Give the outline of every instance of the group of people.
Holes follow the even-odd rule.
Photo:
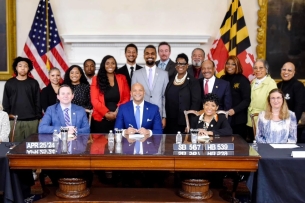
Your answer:
[[[68,126],[71,132],[78,132],[107,133],[115,127],[125,129],[127,133],[138,132],[175,134],[179,131],[184,133],[187,127],[184,111],[189,110],[196,110],[198,114],[190,117],[191,128],[202,128],[201,133],[209,135],[221,135],[238,134],[252,142],[254,137],[250,115],[259,112],[256,139],[260,142],[296,142],[296,125],[305,107],[304,99],[305,94],[304,85],[294,77],[295,71],[294,65],[289,62],[283,65],[281,71],[282,81],[278,84],[268,75],[269,66],[265,60],[258,59],[253,66],[253,73],[256,77],[251,84],[243,74],[243,70],[239,59],[235,56],[229,56],[225,63],[224,74],[220,79],[215,76],[216,71],[214,61],[205,59],[205,51],[200,48],[195,48],[192,53],[190,62],[186,54],[182,53],[176,57],[175,62],[170,59],[171,47],[167,42],[161,42],[157,48],[152,45],[146,46],[144,50],[145,66],[141,66],[136,63],[138,52],[137,46],[129,43],[125,48],[126,64],[118,69],[115,57],[108,55],[102,59],[97,75],[95,75],[95,61],[91,59],[85,60],[83,69],[77,65],[72,65],[66,72],[62,82],[59,68],[52,68],[49,72],[49,85],[40,91],[38,81],[28,76],[33,67],[32,61],[27,58],[18,57],[14,60],[13,67],[16,76],[6,82],[3,95],[3,108],[5,112],[0,110],[1,116],[6,113],[10,115],[18,115],[18,121],[15,130],[15,141],[21,141],[33,133],[50,133],[62,126]],[[151,118],[145,116],[146,110],[156,109],[152,107],[147,107],[147,103],[157,107],[159,115]],[[86,112],[93,111],[91,124],[89,128]],[[9,136],[4,136],[1,130],[0,140],[7,141]],[[151,121],[151,128],[142,128],[147,121]],[[134,120],[124,120],[133,115]],[[219,114],[219,110],[225,111],[225,115]],[[130,111],[124,110],[129,105]],[[156,61],[158,53],[160,60]],[[123,116],[127,112],[128,117]]]

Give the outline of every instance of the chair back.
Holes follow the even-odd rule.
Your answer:
[[[93,111],[92,109],[85,109],[86,113],[90,114],[89,115],[88,118],[89,126],[91,126],[92,115]]]
[[[258,113],[252,113],[254,114],[250,114],[250,119],[251,117],[252,126],[254,135],[254,139],[256,135],[256,126],[255,117],[256,117],[260,114]]]
[[[9,139],[10,142],[14,142],[15,130],[18,117],[18,115],[9,115],[9,119],[13,120],[13,124]]]
[[[217,114],[225,114],[225,115],[228,120],[228,111],[220,110],[219,111],[218,109]]]

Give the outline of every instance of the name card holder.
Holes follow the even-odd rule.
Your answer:
[[[26,149],[51,149],[55,148],[55,143],[53,142],[26,142]]]
[[[173,150],[176,151],[203,151],[204,147],[203,144],[173,144]]]
[[[28,149],[27,151],[26,149],[26,154],[56,154],[56,150],[54,149]]]
[[[206,149],[204,150],[218,150],[216,151],[220,150],[221,151],[234,150],[234,143],[208,143],[210,144],[205,144],[204,148]]]

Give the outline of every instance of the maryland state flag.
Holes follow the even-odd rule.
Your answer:
[[[208,56],[209,59],[214,61],[216,67],[217,73],[217,78],[224,74],[225,63],[229,55],[236,55],[239,59],[243,68],[243,73],[250,81],[254,78],[252,69],[254,61],[254,56],[253,56],[249,37],[241,5],[239,0],[233,0],[226,14],[221,26],[218,34],[212,45],[212,47]]]

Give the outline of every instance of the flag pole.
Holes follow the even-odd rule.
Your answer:
[[[50,67],[49,60],[48,54],[49,56],[49,23],[48,8],[48,2],[49,0],[44,1],[46,2],[45,8],[46,16],[46,41],[47,39],[46,44],[46,67],[49,71]]]

